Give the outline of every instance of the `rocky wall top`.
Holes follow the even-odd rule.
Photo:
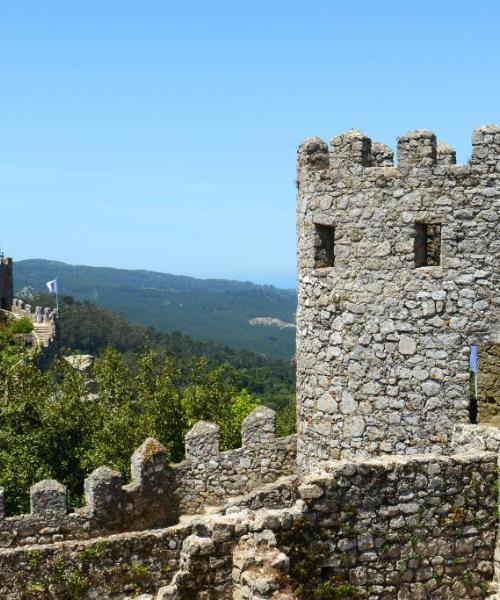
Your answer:
[[[417,130],[398,139],[398,164],[394,167],[391,149],[354,130],[334,138],[329,146],[319,138],[311,138],[299,147],[297,215],[299,297],[297,339],[299,462],[305,466],[340,457],[413,452],[447,452],[454,422],[469,422],[469,346],[493,338],[500,322],[500,237],[500,127],[491,125],[474,131],[472,156],[469,165],[455,165],[455,151],[427,130]]]
[[[177,523],[180,516],[201,512],[209,505],[220,505],[232,498],[236,498],[262,485],[294,473],[296,462],[296,450],[295,437],[275,438],[275,412],[265,407],[258,407],[245,420],[242,427],[243,448],[219,452],[219,428],[211,423],[200,422],[186,435],[186,460],[178,465],[168,466],[165,461],[165,451],[162,444],[150,437],[133,454],[131,460],[131,483],[124,484],[121,474],[105,466],[99,467],[84,482],[86,506],[69,513],[66,487],[54,480],[45,480],[34,485],[30,490],[31,502],[31,514],[5,517],[3,491],[0,489],[0,547],[58,542],[67,539],[86,539],[114,532],[140,530]]]
[[[71,585],[78,581],[81,599],[137,598],[140,592],[155,593],[155,600],[187,598],[291,598],[295,595],[274,595],[280,583],[301,598],[331,597],[396,598],[407,600],[459,598],[465,600],[485,597],[494,572],[494,557],[498,520],[496,513],[498,488],[497,453],[475,451],[471,453],[446,456],[398,456],[326,463],[323,470],[288,483],[295,499],[285,508],[249,510],[240,506],[225,507],[215,514],[204,515],[170,528],[109,536],[105,539],[0,550],[0,592],[8,599],[48,597],[66,599]],[[248,541],[268,541],[269,556],[263,556],[258,546]],[[280,569],[280,573],[270,573],[269,567]]]
[[[44,323],[48,324],[53,322],[57,315],[57,311],[49,307],[44,307],[36,306],[34,310],[30,304],[26,303],[22,300],[15,298],[13,300],[11,311],[14,315],[27,317],[35,323]]]

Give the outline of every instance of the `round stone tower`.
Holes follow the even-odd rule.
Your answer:
[[[472,159],[468,165],[456,165],[454,149],[439,143],[429,130],[417,130],[398,139],[398,164],[394,167],[391,149],[353,130],[334,138],[329,146],[319,138],[310,138],[299,147],[297,215],[298,260],[297,370],[298,382],[298,461],[305,469],[327,460],[388,454],[447,453],[454,423],[470,422],[470,347],[493,339],[500,322],[499,282],[500,278],[500,126],[486,126],[474,131]]]

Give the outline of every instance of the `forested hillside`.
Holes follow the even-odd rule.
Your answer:
[[[127,479],[131,452],[147,437],[154,436],[166,446],[168,461],[179,462],[184,456],[184,436],[197,420],[215,421],[221,429],[222,448],[239,447],[241,422],[258,405],[263,403],[278,410],[278,431],[285,436],[295,428],[294,392],[295,380],[294,366],[291,361],[272,360],[247,351],[237,351],[215,343],[198,342],[180,333],[160,333],[150,328],[130,323],[125,317],[87,302],[76,302],[70,297],[62,297],[59,328],[60,355],[79,352],[96,354],[90,376],[70,367],[65,360],[56,359],[47,371],[40,371],[36,365],[36,357],[24,341],[33,326],[28,319],[12,320],[5,313],[0,321],[0,427],[2,434],[0,457],[0,485],[6,490],[6,504],[10,512],[26,511],[29,503],[28,490],[33,483],[44,478],[55,478],[67,485],[72,504],[80,504],[83,478],[97,466],[104,464],[120,470]],[[30,298],[33,304],[47,305],[55,301],[47,295]]]
[[[213,341],[238,349],[248,350],[274,358],[290,359],[295,353],[295,332],[293,328],[281,329],[277,327],[251,324],[250,320],[260,317],[275,317],[286,322],[294,322],[296,303],[295,290],[286,290],[244,282],[211,279],[205,280],[148,271],[137,271],[99,267],[75,266],[56,261],[36,260],[28,260],[15,263],[15,290],[30,287],[43,292],[47,281],[58,278],[61,293],[73,296],[76,300],[86,300],[124,314],[133,322],[153,327],[162,332],[179,331],[198,340]]]
[[[66,354],[76,352],[97,355],[103,352],[106,348],[111,347],[128,357],[128,361],[134,363],[139,355],[145,351],[152,351],[166,354],[173,358],[177,367],[183,372],[188,371],[193,360],[203,357],[211,367],[223,367],[231,372],[231,379],[238,390],[244,389],[259,397],[261,401],[278,410],[282,409],[293,401],[295,390],[295,363],[290,360],[271,359],[246,350],[235,350],[226,346],[212,342],[201,342],[179,332],[163,333],[147,327],[131,323],[127,318],[108,309],[104,309],[88,302],[79,302],[68,296],[62,296],[60,305],[59,338],[61,353]],[[44,294],[31,299],[32,303],[44,306],[54,304],[54,297]]]

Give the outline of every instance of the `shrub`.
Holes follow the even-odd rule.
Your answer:
[[[33,329],[33,324],[31,320],[27,317],[21,317],[23,318],[13,320],[9,326],[9,330],[11,334],[21,334],[30,333]]]

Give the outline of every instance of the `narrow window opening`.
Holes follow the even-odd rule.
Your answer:
[[[333,267],[335,263],[335,228],[331,226],[315,224],[314,258],[315,268],[322,268]]]
[[[500,426],[500,344],[490,342],[486,342],[479,345],[476,349],[475,369],[471,368],[475,373],[475,382],[474,387],[476,403],[476,422],[480,424],[488,424],[496,427]]]
[[[439,266],[441,257],[441,225],[417,222],[415,225],[414,248],[414,259],[416,268],[428,266]]]

